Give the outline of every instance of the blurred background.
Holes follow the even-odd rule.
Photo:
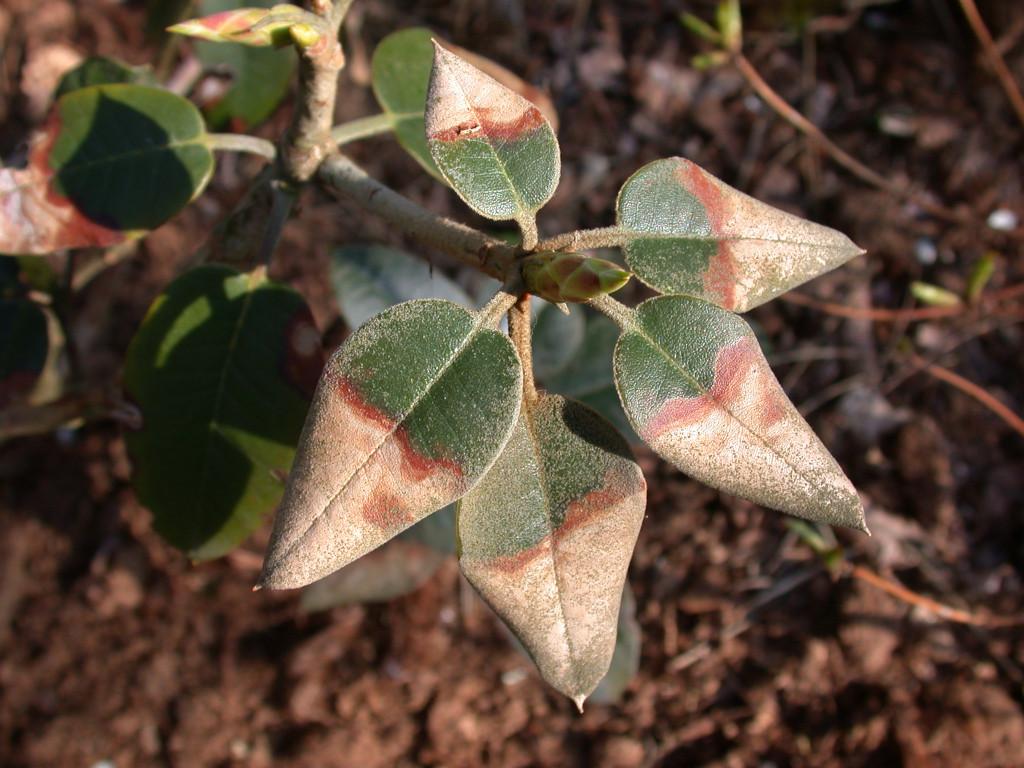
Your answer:
[[[692,482],[637,446],[649,484],[649,507],[629,576],[634,598],[621,623],[615,682],[579,716],[571,702],[545,686],[443,552],[421,547],[405,552],[401,570],[381,559],[315,599],[295,593],[251,593],[269,533],[264,528],[228,557],[195,565],[161,539],[132,493],[124,424],[111,417],[0,442],[0,765],[7,766],[753,766],[1007,766],[1024,764],[1024,489],[1023,292],[1024,126],[989,55],[995,50],[1018,85],[1024,82],[1024,6],[1011,0],[976,0],[993,40],[987,54],[958,0],[797,0],[743,3],[745,67],[710,55],[715,47],[681,23],[681,13],[713,21],[716,3],[675,0],[464,0],[416,3],[357,0],[346,23],[337,123],[380,111],[369,88],[372,49],[390,31],[418,24],[500,63],[543,91],[558,113],[563,169],[557,195],[539,216],[542,234],[611,224],[618,187],[643,162],[681,154],[754,197],[846,232],[868,255],[749,314],[780,381],[862,493],[873,537],[792,525],[783,516]],[[24,157],[27,137],[44,119],[62,74],[96,53],[147,66],[203,106],[212,124],[276,139],[288,124],[290,62],[213,60],[189,42],[170,43],[157,31],[181,14],[183,3],[47,0],[0,2],[0,158]],[[258,157],[224,155],[204,197],[124,255],[101,265],[68,303],[75,367],[85,382],[116,390],[126,348],[152,299],[184,268],[262,166]],[[330,351],[356,323],[331,279],[334,248],[359,242],[409,246],[385,223],[311,188],[285,234],[271,274],[304,294]],[[372,174],[436,212],[486,227],[385,136],[345,149]],[[440,254],[429,254],[435,270],[473,296],[478,288]],[[783,119],[787,102],[824,133],[831,147]],[[66,255],[38,261],[59,276]],[[835,149],[863,166],[850,173]]]

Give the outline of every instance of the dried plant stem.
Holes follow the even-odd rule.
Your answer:
[[[894,581],[886,578],[865,567],[845,562],[843,568],[847,575],[865,582],[910,605],[915,606],[946,620],[963,624],[990,628],[1020,625],[1024,623],[1024,617],[992,617],[976,615],[969,612],[951,607],[914,592]]]
[[[985,55],[1021,124],[1024,126],[1024,97],[978,10],[974,0],[959,0],[960,5],[974,33],[982,47]]]
[[[271,141],[257,137],[243,134],[223,133],[211,133],[206,136],[210,147],[212,150],[242,152],[261,156],[269,160],[275,159],[277,152],[275,145]]]
[[[353,120],[334,126],[331,131],[331,138],[335,145],[340,146],[362,139],[390,132],[393,127],[392,118],[385,113],[381,113]]]
[[[542,241],[537,245],[537,250],[544,251],[573,251],[617,247],[624,245],[628,242],[630,235],[617,226],[585,230],[581,230],[560,234]]]
[[[442,250],[465,264],[504,282],[521,251],[465,225],[440,216],[423,208],[370,176],[347,157],[334,155],[323,162],[319,170],[319,178],[330,188],[342,194],[366,209],[399,226],[404,233],[425,244]]]
[[[509,312],[509,330],[511,338],[520,358],[523,371],[523,389],[524,399],[527,404],[535,403],[538,398],[533,369],[532,356],[530,294],[523,293]]]
[[[1024,420],[1011,409],[982,387],[959,375],[939,365],[932,363],[917,355],[912,355],[911,360],[920,370],[932,376],[953,386],[965,394],[973,398],[991,411],[1024,438]]]
[[[122,400],[119,393],[105,390],[95,390],[68,394],[55,401],[39,405],[15,405],[0,412],[0,442],[11,438],[49,433],[68,423],[81,420],[90,421],[114,417],[138,426],[139,415]]]
[[[835,162],[866,183],[889,193],[900,200],[912,202],[928,213],[944,220],[963,224],[970,219],[945,207],[924,199],[914,190],[890,180],[868,167],[834,143],[815,125],[787,102],[765,81],[756,68],[741,52],[733,56],[733,62],[750,87],[782,118],[821,147]]]

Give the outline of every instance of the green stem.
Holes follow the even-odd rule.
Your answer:
[[[628,243],[632,236],[629,232],[616,226],[585,230],[581,230],[560,234],[542,241],[537,246],[536,251],[575,251],[601,248],[620,247]]]
[[[390,132],[393,127],[391,116],[386,113],[379,114],[360,118],[334,126],[331,131],[331,140],[339,146],[362,139]]]
[[[585,302],[590,306],[596,309],[604,314],[614,321],[621,329],[626,329],[633,325],[635,321],[635,311],[606,294],[603,294]]]
[[[333,155],[322,162],[318,173],[321,181],[327,186],[395,225],[398,230],[425,244],[446,252],[463,263],[502,281],[512,274],[521,251],[472,228],[438,215],[422,207],[373,178],[348,158],[342,155]]]
[[[241,152],[259,155],[269,160],[274,160],[277,154],[276,146],[271,141],[250,135],[229,133],[211,133],[207,135],[208,146],[215,151],[228,151]]]

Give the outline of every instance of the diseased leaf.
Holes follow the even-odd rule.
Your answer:
[[[229,72],[234,80],[222,98],[206,110],[210,125],[219,126],[229,123],[237,129],[259,124],[271,115],[286,95],[297,60],[295,52],[292,48],[279,49],[253,47],[236,43],[218,43],[198,41],[195,46],[196,54],[206,67]],[[203,13],[209,14],[238,9],[244,4],[270,8],[273,4],[272,0],[202,0],[200,7]]]
[[[267,280],[262,269],[246,274],[221,265],[206,265],[186,273],[173,282],[154,303],[128,349],[124,379],[127,391],[141,407],[143,428],[126,439],[135,465],[135,487],[141,502],[153,511],[156,529],[173,544],[200,560],[225,554],[259,526],[284,492],[280,475],[288,471],[313,389],[323,363],[319,332],[302,297],[286,286]]]
[[[297,588],[325,576],[366,554],[419,520],[460,498],[488,469],[507,440],[519,413],[522,368],[507,335],[482,325],[477,316],[446,300],[421,300],[397,305],[363,325],[331,358],[320,381],[275,524],[260,583],[271,588]]]
[[[129,65],[114,59],[103,57],[90,57],[62,76],[55,93],[55,98],[59,98],[67,93],[90,86],[114,84],[135,84],[149,86],[157,86],[158,84],[149,67],[138,67]]]
[[[310,15],[297,6],[285,4],[279,4],[272,7],[239,7],[214,13],[208,16],[184,21],[169,27],[169,32],[215,42],[237,43],[255,47],[280,47],[290,44],[289,28],[295,24],[308,22]],[[209,1],[203,5],[210,6]]]
[[[545,301],[536,301],[531,303],[532,317],[532,347],[533,367],[535,376],[543,381],[564,369],[578,352],[584,340],[585,330],[585,321],[583,308],[571,305],[569,314],[564,314],[555,306]]]
[[[590,697],[591,702],[601,704],[613,704],[619,702],[623,694],[639,670],[642,635],[640,625],[636,618],[636,602],[632,590],[627,582],[624,586],[619,615],[615,648],[608,672]]]
[[[732,188],[689,161],[679,157],[654,161],[642,167],[628,179],[620,191],[617,203],[618,226],[633,236],[624,246],[627,264],[640,280],[662,293],[695,295],[726,309],[744,312],[863,253],[844,234],[771,207]]]
[[[188,101],[167,91],[135,85],[107,85],[83,88],[66,94],[58,101],[42,133],[34,139],[26,169],[0,168],[0,252],[42,254],[64,248],[109,246],[162,224],[200,193],[212,175],[213,161],[201,115]]]
[[[533,229],[535,213],[550,199],[558,182],[560,167],[558,143],[550,124],[536,106],[451,52],[436,44],[425,117],[427,142],[435,163],[451,186],[470,207],[485,217],[500,220],[516,220],[524,229]]]
[[[433,298],[447,299],[468,309],[473,308],[473,303],[465,291],[428,263],[399,250],[383,246],[369,245],[354,245],[337,248],[331,253],[330,275],[341,312],[350,328],[357,328],[373,316],[398,303],[414,299]]]
[[[0,410],[29,394],[45,368],[49,349],[49,338],[46,317],[42,308],[25,298],[0,298]]]
[[[639,442],[623,410],[616,390],[612,365],[613,352],[619,335],[619,328],[605,316],[588,310],[580,314],[586,319],[582,342],[565,366],[556,372],[537,373],[538,378],[546,389],[579,401],[593,409],[610,422],[631,441]],[[535,340],[541,335],[535,329]],[[555,314],[561,314],[552,308]]]
[[[694,297],[669,296],[650,299],[637,308],[634,322],[624,329],[614,352],[615,381],[626,413],[640,437],[660,455],[687,474],[711,486],[797,516],[813,520],[865,529],[863,510],[856,491],[834,459],[788,399],[770,369],[749,326],[739,317]]]
[[[413,27],[394,32],[383,39],[374,51],[372,62],[373,89],[379,105],[391,118],[395,135],[401,146],[430,173],[440,179],[444,179],[431,157],[425,134],[424,114],[434,54],[432,39],[438,38],[428,28]],[[543,92],[527,83],[510,71],[490,60],[444,42],[447,48],[536,105],[557,129],[557,116],[550,100]]]
[[[606,673],[614,651],[619,608],[626,572],[644,514],[647,485],[625,442],[608,423],[582,405],[555,395],[543,395],[536,402],[524,404],[516,429],[497,462],[473,490],[459,502],[457,517],[460,565],[467,578],[526,647],[546,681],[581,705]]]

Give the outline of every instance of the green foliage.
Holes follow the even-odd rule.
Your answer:
[[[536,212],[552,198],[560,176],[560,153],[552,122],[523,83],[489,62],[432,42],[430,31],[416,27],[385,37],[373,55],[373,88],[384,114],[334,132],[337,141],[387,126],[400,144],[479,215],[519,224],[522,238],[509,243],[437,218],[362,174],[323,178],[407,232],[505,284],[486,306],[477,310],[473,291],[415,254],[375,245],[348,245],[332,249],[328,276],[351,335],[323,366],[322,340],[302,297],[256,268],[248,273],[209,263],[183,273],[156,299],[129,348],[123,383],[142,413],[142,427],[128,435],[138,497],[152,510],[157,531],[196,559],[219,556],[238,544],[279,506],[260,584],[272,588],[310,587],[302,601],[310,611],[350,602],[388,599],[416,588],[454,551],[467,578],[514,632],[550,684],[580,703],[590,693],[609,701],[621,694],[639,661],[639,634],[625,577],[645,509],[646,485],[626,439],[645,442],[681,471],[714,487],[812,521],[866,528],[858,493],[783,392],[747,323],[738,315],[862,253],[845,235],[757,202],[682,157],[657,160],[635,171],[619,193],[614,226],[539,240]],[[0,251],[35,254],[88,246],[108,247],[160,225],[201,192],[213,171],[212,147],[254,147],[253,137],[210,138],[198,109],[178,95],[137,83],[145,74],[107,60],[91,60],[64,79],[51,119],[33,143],[27,168],[0,168]],[[230,69],[235,82],[207,117],[211,123],[257,124],[275,109],[288,87],[297,52],[269,49],[293,41],[312,68],[328,22],[294,6],[246,8],[234,0],[203,0],[200,18],[175,29],[204,38],[195,48],[206,67]],[[0,300],[0,403],[24,395],[47,362],[49,319],[6,263]],[[259,188],[232,220],[234,242],[248,244],[239,264],[269,260],[297,190],[279,162],[264,170]],[[720,47],[738,47],[742,31],[738,2],[721,2],[716,29],[689,16],[687,26]],[[609,297],[634,274],[658,295],[631,309]],[[320,151],[329,130],[323,126],[284,150]],[[966,295],[975,301],[993,271],[989,260],[978,267]],[[930,304],[961,300],[919,283],[913,293]],[[620,247],[627,269],[587,251]],[[509,334],[499,329],[509,311]]]
[[[128,447],[135,465],[135,487],[141,501],[153,511],[158,532],[196,559],[216,557],[239,545],[277,504],[283,491],[281,477],[288,471],[313,389],[323,361],[318,332],[303,298],[289,288],[268,280],[261,270],[242,274],[228,267],[208,265],[183,274],[156,299],[128,349],[124,377],[126,390],[142,410],[143,429],[128,435]]]
[[[213,171],[213,159],[200,113],[188,101],[166,91],[137,85],[116,84],[85,87],[65,94],[58,100],[43,133],[34,140],[26,169],[0,169],[0,252],[42,254],[69,247],[108,246],[161,224],[201,193]]]
[[[197,41],[196,53],[202,63],[211,70],[229,72],[232,78],[232,83],[223,97],[207,110],[208,120],[213,127],[229,124],[242,128],[259,124],[272,114],[287,93],[292,74],[296,65],[296,53],[291,49],[278,50],[239,43]],[[272,0],[201,0],[200,7],[204,14],[215,14],[238,9],[245,4],[270,8],[273,4]]]
[[[72,91],[96,85],[129,84],[156,86],[157,83],[149,67],[137,67],[128,65],[114,59],[102,57],[90,57],[62,76],[55,93],[56,99]]]

